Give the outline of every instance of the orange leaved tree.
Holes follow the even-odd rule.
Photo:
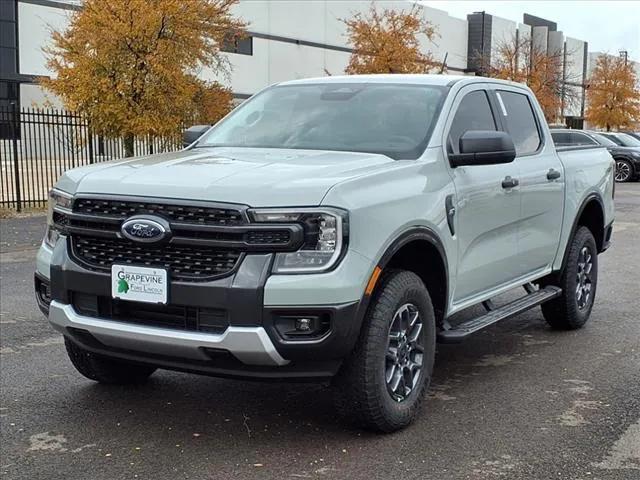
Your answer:
[[[433,41],[437,35],[437,31],[434,25],[422,17],[422,8],[414,4],[409,11],[398,11],[390,9],[384,9],[380,13],[372,2],[368,14],[358,13],[354,14],[351,19],[341,19],[347,27],[348,42],[353,50],[349,63],[345,71],[348,74],[394,73],[428,73],[439,64],[435,62],[431,53],[420,49],[420,37],[424,36],[427,41]]]
[[[196,75],[198,69],[208,67],[225,75],[230,67],[224,56],[220,55],[220,46],[231,37],[243,35],[245,24],[231,15],[230,9],[238,0],[120,0],[116,1],[84,0],[82,9],[74,14],[66,31],[52,31],[52,45],[45,49],[49,67],[55,74],[54,78],[42,80],[43,85],[61,98],[66,107],[87,115],[96,131],[106,136],[123,138],[127,157],[133,155],[134,136],[162,136],[175,134],[186,120],[213,123],[232,108],[232,93],[219,83],[202,81]]]
[[[640,89],[637,75],[631,63],[626,61],[622,58],[604,54],[598,57],[594,68],[588,81],[587,96],[587,108],[584,116],[589,122],[608,131],[612,129],[631,128],[640,120]]]
[[[563,106],[567,106],[577,100],[578,93],[569,81],[564,75],[570,69],[568,64],[563,67],[564,55],[562,50],[550,51],[535,44],[529,36],[518,37],[514,36],[497,42],[497,46],[491,53],[491,61],[485,66],[486,59],[480,59],[479,64],[483,65],[483,74],[490,77],[508,80],[526,84],[535,94],[548,121],[552,122],[557,119]]]

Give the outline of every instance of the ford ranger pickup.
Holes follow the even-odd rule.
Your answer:
[[[610,244],[614,214],[614,161],[605,148],[597,145],[556,148],[539,105],[531,91],[524,85],[480,77],[436,75],[370,75],[298,80],[276,84],[253,96],[182,151],[107,162],[66,171],[50,194],[47,231],[37,257],[35,284],[37,302],[55,329],[62,333],[71,363],[85,377],[105,384],[143,383],[157,368],[236,378],[331,381],[340,411],[367,428],[386,432],[403,428],[415,418],[431,379],[437,342],[455,343],[491,325],[537,306],[553,329],[578,329],[588,321],[595,300],[598,275],[598,257]],[[488,312],[461,322],[450,321],[452,314],[481,303]],[[522,296],[500,305],[494,297],[523,286]]]

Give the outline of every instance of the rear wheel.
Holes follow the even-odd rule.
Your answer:
[[[616,161],[615,178],[616,182],[622,183],[627,182],[631,180],[633,176],[633,168],[630,162],[626,160],[618,159]]]
[[[69,358],[76,369],[85,377],[100,383],[111,384],[134,384],[146,382],[147,378],[157,369],[153,367],[135,364],[130,363],[107,357],[96,355],[82,348],[65,338],[65,345]]]
[[[385,275],[371,301],[358,344],[350,357],[346,361],[334,382],[337,405],[343,414],[366,428],[379,431],[390,432],[400,429],[411,423],[418,413],[426,390],[430,383],[435,353],[435,318],[432,304],[428,291],[419,277],[409,271],[394,271]]]
[[[542,305],[542,311],[546,320],[552,327],[560,329],[574,329],[581,328],[588,320],[593,306],[596,293],[598,268],[597,246],[591,231],[585,227],[580,227],[576,232],[571,242],[566,265],[561,275],[554,281],[547,283],[562,287],[561,296]]]

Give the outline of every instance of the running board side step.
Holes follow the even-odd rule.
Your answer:
[[[465,322],[452,328],[442,330],[438,334],[438,343],[460,343],[469,336],[483,329],[500,321],[510,318],[550,300],[560,296],[562,292],[560,288],[553,286],[548,286],[534,291],[503,306],[496,308],[481,316]]]

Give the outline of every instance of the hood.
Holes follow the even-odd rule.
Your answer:
[[[58,183],[58,188],[71,193],[98,193],[203,200],[244,204],[251,206],[308,206],[320,204],[327,191],[336,183],[368,173],[379,168],[388,168],[397,162],[383,155],[363,153],[324,151],[243,148],[226,148],[197,148],[173,153],[126,159],[83,167],[68,171]]]

